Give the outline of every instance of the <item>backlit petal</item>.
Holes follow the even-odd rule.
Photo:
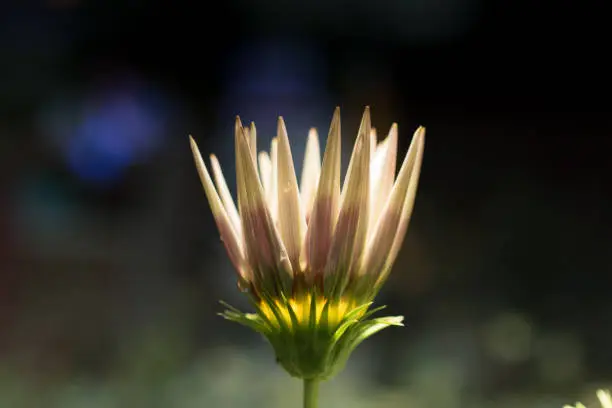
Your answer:
[[[363,249],[366,243],[369,209],[369,174],[370,152],[370,110],[366,107],[360,127],[358,137],[353,152],[341,200],[341,207],[333,237],[328,262],[325,269],[326,282],[325,290],[338,293],[346,284],[352,266],[360,261]]]
[[[259,153],[259,169],[261,181],[263,186],[266,200],[270,209],[277,198],[272,196],[273,192],[272,183],[272,165],[270,157],[268,153],[264,151]]]
[[[328,256],[339,209],[340,190],[341,154],[341,137],[340,108],[335,108],[326,144],[321,173],[304,243],[304,252],[302,269],[308,268],[312,277],[322,276]]]
[[[278,209],[279,231],[295,272],[299,269],[299,260],[302,243],[306,227],[306,221],[302,211],[297,180],[295,173],[292,155],[285,125],[283,119],[279,117],[277,133],[278,137]]]
[[[378,281],[385,279],[395,259],[403,241],[412,211],[416,194],[423,154],[425,130],[421,127],[416,131],[405,159],[403,163],[397,180],[374,231],[369,238],[360,274],[369,274]]]
[[[254,121],[253,123],[252,121],[249,128],[245,128],[249,145],[250,150],[252,159],[253,159],[254,163],[257,163],[257,133],[255,125]]]
[[[292,271],[285,248],[273,223],[264,195],[263,188],[258,178],[248,143],[238,117],[236,123],[236,162],[238,201],[247,258],[256,276],[256,284],[269,293],[273,293],[281,288],[289,289],[291,284]]]
[[[377,130],[376,129],[372,127],[370,133],[370,146],[371,162],[374,158],[374,156],[378,142]]]
[[[241,240],[242,236],[240,218],[235,204],[228,187],[218,160],[216,156],[211,154],[210,157],[215,183],[225,209],[227,213],[232,226],[238,238]]]
[[[375,225],[381,214],[384,206],[387,201],[394,183],[397,155],[397,125],[393,124],[387,138],[377,146],[373,158],[370,169],[370,212],[368,234],[371,234]]]
[[[300,184],[300,197],[305,214],[306,220],[308,222],[311,214],[317,187],[321,170],[321,161],[319,141],[318,135],[316,129],[312,128],[309,132],[305,155],[303,165]]]
[[[270,210],[272,217],[276,224],[278,224],[278,192],[277,194],[278,186],[278,138],[274,137],[271,141],[271,146],[270,155],[272,167],[271,188],[271,205]]]
[[[237,271],[240,277],[246,281],[252,280],[249,270],[246,264],[244,255],[242,251],[239,239],[231,224],[231,222],[225,209],[214,186],[208,171],[202,158],[196,143],[192,137],[190,137],[190,144],[197,170],[221,237],[230,259]]]
[[[244,126],[242,129],[243,132],[247,141],[247,144],[249,148],[251,155],[253,159],[255,155],[256,156],[257,149],[256,144],[256,135],[255,133],[255,138],[254,140],[251,136],[251,131],[250,127]]]

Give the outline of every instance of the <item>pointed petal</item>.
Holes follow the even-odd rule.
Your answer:
[[[357,153],[358,149],[358,144],[362,136],[362,132],[364,135],[365,143],[368,143],[368,147],[371,146],[371,128],[370,111],[368,106],[366,106],[358,132],[357,139],[353,148],[347,171],[342,188],[341,195],[341,201],[340,199],[341,207],[343,202],[346,195],[348,183],[351,177],[353,171],[353,167],[356,160],[355,157]],[[371,161],[371,156],[369,156],[367,161]],[[366,124],[368,128],[367,131],[365,130]]]
[[[225,179],[223,175],[221,167],[217,158],[213,153],[210,157],[215,183],[221,197],[222,202],[227,213],[232,226],[237,236],[240,240],[242,239],[241,224],[239,215],[233,199],[229,190]]]
[[[418,183],[420,176],[424,146],[425,129],[421,128],[422,132],[422,136],[419,144],[419,148],[407,192],[405,201],[403,205],[400,219],[396,234],[387,259],[379,277],[377,281],[377,287],[383,284],[387,277],[403,243],[411,217],[418,187]]]
[[[275,198],[272,197],[272,165],[270,157],[268,153],[264,151],[259,153],[259,169],[261,181],[263,186],[266,200],[270,209]]]
[[[256,287],[271,294],[275,294],[280,290],[290,290],[292,273],[285,248],[279,236],[269,212],[264,196],[263,188],[258,178],[247,140],[238,117],[236,123],[236,166],[238,190],[238,201],[247,258],[255,276]]]
[[[334,112],[326,144],[321,173],[305,239],[302,261],[302,270],[309,269],[311,278],[322,276],[329,252],[334,229],[338,215],[340,195],[341,149],[341,136],[340,110],[338,106]]]
[[[278,209],[279,231],[293,267],[294,271],[299,270],[299,259],[303,238],[306,228],[306,224],[305,217],[302,211],[297,181],[295,173],[293,161],[286,129],[283,119],[279,116],[278,123],[278,203]]]
[[[384,280],[395,260],[404,240],[412,212],[414,208],[414,204],[421,174],[421,168],[423,161],[423,152],[425,148],[425,127],[420,127],[417,131],[420,136],[416,157],[410,178],[410,182],[406,194],[406,199],[402,208],[402,213],[393,244],[385,265],[386,269],[379,280]]]
[[[270,211],[273,219],[278,225],[278,192],[277,194],[278,186],[278,138],[274,137],[271,141],[271,150],[270,152],[272,168],[271,187],[271,203]]]
[[[371,160],[373,160],[376,149],[378,142],[377,131],[375,128],[371,128],[370,135],[370,146]]]
[[[239,277],[245,281],[250,281],[252,278],[243,253],[239,239],[231,224],[231,222],[215,188],[198,148],[196,143],[192,137],[190,137],[190,144],[197,170],[206,195],[223,242],[231,261],[239,274]]]
[[[246,133],[248,137],[249,146],[252,158],[255,164],[256,162],[257,164],[257,133],[256,128],[254,122],[251,122],[250,127]]]
[[[309,132],[300,183],[300,190],[302,207],[304,210],[307,223],[310,217],[321,170],[321,161],[319,141],[316,129],[312,128]]]
[[[392,189],[395,180],[395,176],[397,160],[398,134],[398,127],[397,123],[393,123],[388,135],[384,142],[387,149],[387,159],[385,162],[386,165],[383,174],[382,190],[384,195],[388,197]]]
[[[341,295],[353,266],[359,264],[366,241],[369,210],[369,183],[370,145],[370,109],[366,107],[360,127],[351,162],[349,166],[351,172],[347,176],[340,212],[333,237],[329,256],[325,271],[325,291],[335,296]]]
[[[370,169],[370,212],[368,233],[371,234],[376,223],[379,218],[384,206],[387,201],[394,183],[397,155],[397,125],[393,124],[389,133],[386,139],[378,145],[374,154]]]
[[[415,200],[423,154],[425,129],[421,126],[415,133],[410,147],[388,201],[378,222],[373,233],[369,238],[362,265],[359,272],[360,275],[370,275],[377,283],[385,280],[396,257],[405,236]]]

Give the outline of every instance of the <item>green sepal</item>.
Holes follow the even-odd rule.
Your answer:
[[[333,352],[332,358],[334,362],[333,369],[324,379],[331,378],[342,370],[345,366],[351,354],[359,344],[360,344],[366,339],[378,332],[390,326],[403,326],[403,316],[388,316],[367,320],[363,320],[351,327],[344,334],[335,345]]]
[[[279,323],[271,322],[258,305],[253,302],[258,313],[244,313],[225,303],[227,310],[219,315],[229,320],[239,323],[260,333],[269,341],[275,351],[277,360],[290,375],[298,378],[323,380],[331,378],[343,369],[351,354],[364,340],[387,327],[394,326],[402,326],[403,316],[396,316],[369,318],[376,312],[384,308],[385,306],[378,307],[368,311],[371,301],[350,310],[337,325],[330,327],[328,317],[331,300],[324,305],[318,322],[312,316],[316,309],[315,297],[313,296],[309,306],[310,316],[306,322],[300,322],[287,299],[281,299],[289,314],[289,322],[285,321],[277,305],[271,301],[265,301]]]

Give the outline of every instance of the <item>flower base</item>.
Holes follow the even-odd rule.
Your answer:
[[[320,298],[310,297],[307,309],[302,301],[298,303],[292,300],[282,302],[264,303],[269,310],[257,304],[258,313],[244,313],[226,304],[227,310],[221,314],[224,318],[247,326],[264,335],[274,349],[277,361],[290,375],[302,379],[322,381],[332,377],[343,369],[351,353],[362,341],[388,326],[402,326],[403,316],[395,316],[369,318],[376,312],[384,308],[384,306],[368,310],[372,302],[349,309],[339,317],[337,313],[339,302],[325,301]]]

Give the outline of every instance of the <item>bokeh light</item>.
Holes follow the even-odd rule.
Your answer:
[[[111,185],[121,179],[128,167],[145,161],[162,146],[163,139],[169,136],[166,132],[171,113],[172,105],[162,92],[140,80],[118,78],[112,80],[102,88],[96,86],[86,94],[76,96],[67,100],[58,100],[41,113],[41,126],[52,142],[61,152],[68,167],[76,177],[84,181],[100,185]]]

